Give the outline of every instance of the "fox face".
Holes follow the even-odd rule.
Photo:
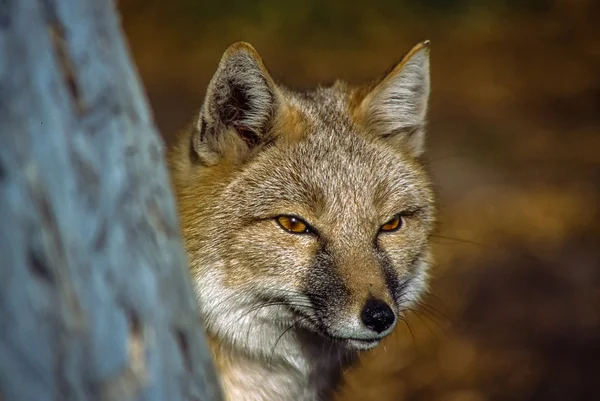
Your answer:
[[[428,43],[417,45],[390,72],[374,82],[357,88],[341,82],[299,94],[274,83],[256,51],[246,43],[235,44],[226,51],[210,84],[198,118],[169,156],[185,242],[203,319],[210,337],[255,354],[269,353],[286,330],[295,329],[288,335],[306,335],[331,341],[351,350],[370,349],[393,330],[403,311],[418,299],[426,285],[427,267],[430,261],[429,240],[435,218],[434,199],[428,177],[418,158],[423,151],[425,121],[429,91]]]

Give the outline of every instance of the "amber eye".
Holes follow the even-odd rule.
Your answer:
[[[308,224],[302,220],[296,217],[292,216],[278,216],[276,219],[277,222],[282,228],[291,233],[299,234],[312,232]]]
[[[380,230],[385,232],[389,232],[397,230],[402,226],[402,218],[400,215],[396,215],[390,220],[381,226]]]

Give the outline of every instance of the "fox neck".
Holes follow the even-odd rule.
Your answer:
[[[227,401],[241,400],[248,401],[323,401],[331,399],[343,376],[343,371],[356,359],[356,354],[325,338],[299,329],[291,329],[282,334],[282,328],[275,325],[270,326],[262,325],[259,330],[252,330],[252,338],[249,343],[241,342],[234,344],[225,339],[209,334],[209,341]],[[241,325],[237,330],[246,330],[245,325]]]
[[[224,267],[223,263],[201,260],[198,264],[192,257],[192,264],[202,268],[192,270],[193,280],[199,303],[199,311],[204,323],[211,350],[224,392],[225,401],[325,401],[330,399],[341,379],[344,370],[355,360],[356,354],[340,344],[300,327],[297,323],[299,318],[292,316],[288,308],[280,305],[265,305],[250,292],[236,292],[224,284]]]

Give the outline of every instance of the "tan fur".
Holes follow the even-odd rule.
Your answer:
[[[429,239],[435,216],[434,200],[428,177],[417,158],[422,154],[429,85],[428,43],[418,45],[382,79],[357,89],[342,83],[299,94],[274,83],[257,52],[247,43],[237,43],[224,52],[196,121],[183,131],[168,156],[191,272],[215,362],[228,400],[329,400],[340,381],[342,369],[354,360],[359,350],[372,348],[391,331],[404,310],[410,307],[426,287],[426,271],[430,262]],[[297,234],[286,232],[275,220],[279,215],[299,216],[314,229],[311,233]],[[380,228],[396,214],[402,213],[402,227],[396,232],[380,232]],[[367,308],[376,300],[378,310]]]

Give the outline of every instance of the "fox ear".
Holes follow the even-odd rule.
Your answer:
[[[230,46],[223,55],[216,72],[209,84],[201,111],[196,124],[196,131],[192,140],[193,149],[204,164],[214,164],[224,158],[234,158],[241,159],[257,146],[264,141],[278,106],[280,97],[278,90],[255,49],[249,43],[239,42]]]
[[[415,46],[387,75],[368,90],[363,90],[356,112],[358,117],[371,132],[392,142],[396,145],[408,150],[416,158],[424,152],[425,127],[430,89],[429,46],[429,40]]]

